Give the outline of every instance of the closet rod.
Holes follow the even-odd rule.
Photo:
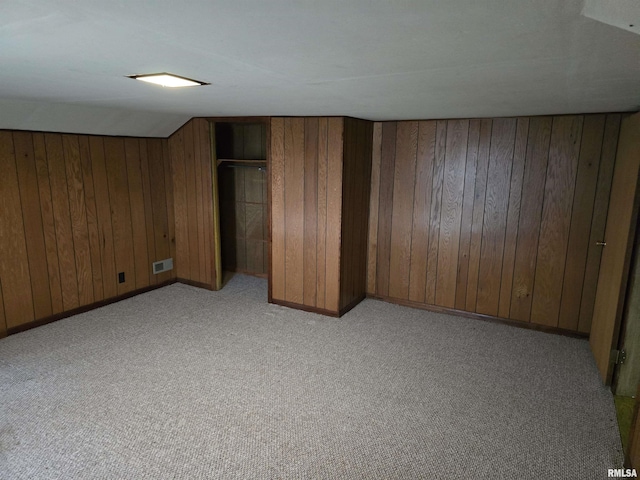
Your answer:
[[[256,165],[240,164],[227,164],[223,163],[219,165],[224,167],[231,168],[257,168],[261,171],[265,171],[267,167],[263,166]]]

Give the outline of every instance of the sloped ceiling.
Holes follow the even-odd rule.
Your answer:
[[[413,1],[351,0],[296,1],[274,0],[197,1],[193,0],[7,0],[0,3],[0,128],[144,136],[167,136],[190,117],[252,115],[347,115],[374,120],[500,116],[636,110],[640,104],[640,35],[584,16],[582,0],[417,0]],[[163,88],[128,79],[126,75],[166,71],[212,83],[208,86],[183,89]]]

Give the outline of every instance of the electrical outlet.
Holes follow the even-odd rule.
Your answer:
[[[125,272],[119,272],[118,275],[118,283],[124,283],[125,281]]]

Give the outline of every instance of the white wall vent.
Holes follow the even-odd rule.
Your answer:
[[[171,258],[167,259],[156,262],[153,263],[153,272],[154,274],[158,274],[163,272],[168,271],[173,269],[173,260],[174,259]]]

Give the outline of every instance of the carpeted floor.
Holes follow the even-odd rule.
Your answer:
[[[0,340],[0,479],[87,479],[334,478],[338,479],[401,478],[452,479],[606,479],[608,468],[622,467],[622,453],[612,395],[601,383],[585,341],[366,300],[340,320],[266,304],[266,280],[236,275],[220,293],[177,284]]]

